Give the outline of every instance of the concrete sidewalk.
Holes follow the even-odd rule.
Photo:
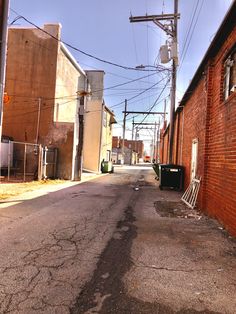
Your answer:
[[[139,195],[139,201],[135,208],[134,214],[136,219],[137,235],[132,244],[131,255],[132,266],[123,279],[126,291],[133,298],[151,306],[159,309],[158,313],[224,313],[236,314],[236,239],[229,235],[217,221],[206,216],[196,210],[190,210],[180,201],[181,193],[168,190],[160,191],[154,182],[151,174],[146,182],[140,186]]]

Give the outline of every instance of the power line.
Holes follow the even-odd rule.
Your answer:
[[[11,11],[18,15],[18,19],[17,20],[23,19],[24,20],[28,23],[36,28],[49,36],[57,41],[62,43],[66,45],[68,47],[82,54],[101,62],[114,66],[127,70],[142,71],[154,71],[158,70],[160,71],[164,71],[168,70],[168,69],[162,66],[157,66],[157,69],[155,70],[138,69],[133,67],[125,66],[119,64],[114,62],[108,61],[104,59],[97,57],[78,48],[60,39],[59,39],[45,30],[41,28],[37,25],[25,17],[21,15],[17,12],[15,10],[11,9]]]
[[[191,34],[189,39],[188,44],[184,53],[182,57],[182,59],[178,70],[180,70],[181,67],[185,58],[187,52],[190,44],[191,42],[192,37],[195,29],[196,25],[197,24],[200,13],[203,6],[204,0],[202,0],[201,6],[198,12],[198,14],[195,21]]]
[[[150,85],[152,86],[148,88],[134,96],[126,100],[128,101],[132,100],[138,97],[144,93],[148,91],[154,87],[162,81],[162,79],[156,83],[152,85]],[[110,107],[111,108],[115,108],[113,107],[119,106],[119,105],[124,103],[124,101],[123,101],[119,103]]]
[[[156,105],[161,96],[166,88],[170,80],[170,79],[168,80],[167,81],[164,87],[158,97],[154,103],[151,107],[146,115],[140,123],[139,125],[144,122],[147,117],[151,112],[152,110]]]

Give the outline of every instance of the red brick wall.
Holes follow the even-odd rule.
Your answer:
[[[236,42],[236,27],[222,47],[215,59],[212,76],[212,91],[208,109],[207,139],[206,156],[207,165],[206,169],[205,194],[205,199],[204,206],[210,214],[218,219],[236,236],[236,202],[235,198],[236,194],[236,93],[233,94],[224,102],[222,95],[223,80],[222,82],[223,70],[223,62],[229,51]]]
[[[192,147],[192,143],[194,139],[198,139],[198,147],[197,170],[197,176],[200,176],[204,182],[204,157],[205,151],[206,115],[206,107],[207,103],[206,98],[205,82],[206,78],[204,76],[196,87],[189,100],[183,109],[182,116],[183,129],[182,140],[182,164],[185,168],[185,189],[189,185],[191,178],[191,169]],[[198,200],[198,205],[202,207],[203,196],[202,191],[203,193],[202,183],[201,185]],[[179,151],[181,148],[179,146]]]
[[[198,139],[198,158],[197,175],[202,178],[198,199],[198,204],[199,208],[221,221],[224,225],[232,234],[236,235],[236,202],[235,198],[236,194],[236,93],[232,94],[225,102],[222,97],[223,79],[223,63],[228,53],[236,41],[236,27],[223,45],[218,54],[206,65],[205,70],[184,106],[182,112],[177,112],[175,117],[174,158],[175,162],[185,167],[185,189],[190,182],[191,172],[191,166],[192,144],[193,139]],[[166,132],[164,139],[164,149],[162,162],[167,162],[167,146],[168,132]]]
[[[143,141],[139,140],[135,141],[136,140],[129,140],[125,139],[124,144],[125,147],[130,148],[138,153],[140,159],[141,158],[143,157],[144,147]],[[122,146],[122,139],[121,137],[113,136],[112,139],[112,148],[121,148]]]
[[[120,148],[122,144],[121,143],[121,138],[117,136],[113,136],[112,139],[112,148]]]

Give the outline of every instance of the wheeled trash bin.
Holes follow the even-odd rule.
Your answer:
[[[159,181],[160,183],[159,188],[161,189],[164,187],[168,187],[177,190],[181,191],[183,189],[184,183],[184,167],[179,165],[167,164],[160,164],[159,167]]]

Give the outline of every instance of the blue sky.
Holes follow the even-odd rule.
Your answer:
[[[152,65],[158,61],[158,54],[160,45],[164,44],[167,38],[164,32],[151,22],[146,23],[129,23],[130,12],[134,16],[139,15],[169,13],[173,13],[173,0],[66,0],[11,0],[11,8],[41,27],[45,23],[60,22],[62,26],[62,39],[84,51],[105,60],[120,64],[125,66],[134,67],[141,64]],[[177,94],[177,100],[180,100],[206,51],[232,1],[228,0],[179,0],[179,12],[181,16],[178,25],[178,34],[180,67],[178,71]],[[118,122],[122,124],[122,112],[124,105],[120,103],[143,92],[140,96],[128,101],[128,110],[139,110],[146,111],[151,108],[160,95],[166,81],[164,75],[155,74],[151,76],[115,89],[113,88],[105,91],[105,102],[115,112]],[[143,72],[126,70],[103,63],[72,50],[71,52],[84,69],[100,69],[105,71],[105,88],[145,76],[154,72]],[[149,143],[152,131],[142,130],[139,137]],[[167,96],[167,109],[169,105],[169,91],[168,86],[159,99],[160,100]],[[164,99],[152,109],[156,111],[163,111],[164,105]],[[148,116],[145,121],[152,122],[160,117]],[[121,126],[117,124],[115,133],[121,136]],[[10,11],[10,22],[15,18],[16,14]],[[143,116],[135,117],[135,122],[143,121]],[[128,129],[131,129],[131,116],[128,116]],[[18,20],[17,25],[28,25],[22,20]],[[149,88],[160,80],[160,84],[145,92]],[[127,132],[128,138],[131,132]]]

